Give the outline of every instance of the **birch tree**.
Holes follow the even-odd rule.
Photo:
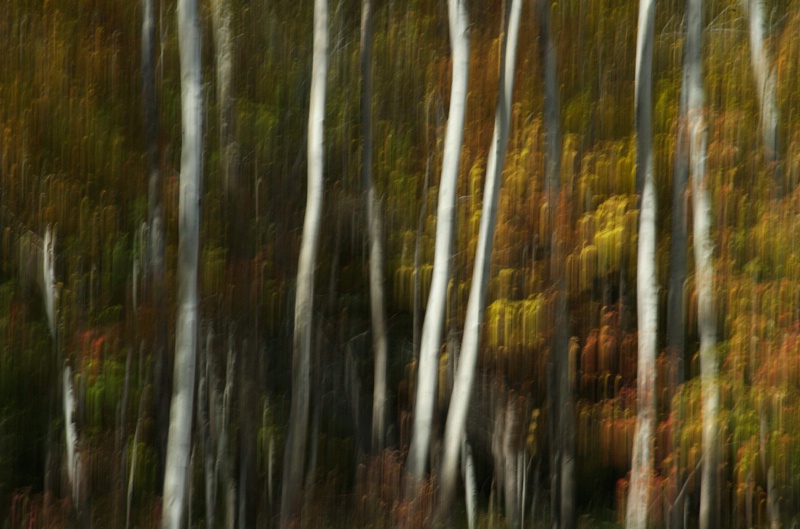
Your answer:
[[[719,392],[717,379],[718,371],[716,356],[716,324],[714,316],[712,246],[710,235],[711,219],[711,207],[706,168],[707,137],[705,119],[705,100],[701,53],[703,9],[702,0],[689,0],[687,6],[687,48],[685,69],[687,73],[687,103],[689,132],[690,168],[692,181],[694,254],[695,258],[695,278],[698,296],[698,329],[700,337],[700,360],[702,404],[702,451],[699,528],[704,529],[717,527],[719,522],[718,481],[717,467],[720,460],[718,442],[719,428],[718,424]]]
[[[438,368],[438,355],[441,339],[453,241],[455,202],[466,111],[469,59],[468,16],[464,0],[448,0],[448,13],[450,37],[452,52],[452,77],[450,107],[446,132],[438,199],[433,272],[421,338],[412,437],[406,467],[417,480],[423,478],[426,470],[430,442]]]
[[[369,245],[370,300],[374,356],[374,379],[372,421],[372,451],[377,452],[383,449],[385,440],[385,414],[387,386],[387,372],[388,341],[386,330],[386,322],[383,230],[380,207],[372,177],[373,152],[372,105],[372,0],[362,0],[360,63],[362,84],[361,91],[361,128],[363,137],[362,154],[362,185],[366,202]]]
[[[496,222],[498,197],[509,134],[514,79],[521,10],[521,0],[512,0],[500,69],[498,95],[494,130],[487,165],[480,224],[470,294],[468,302],[460,356],[458,364],[445,428],[443,454],[440,475],[440,511],[448,511],[454,495],[459,457],[465,434],[465,426],[475,375],[489,276],[491,269],[491,256]]]
[[[311,341],[315,267],[318,250],[323,198],[324,120],[328,63],[328,11],[327,0],[314,0],[314,26],[313,53],[307,147],[308,167],[307,200],[299,259],[295,302],[291,402],[284,460],[280,526],[284,528],[288,527],[298,507],[298,497],[303,481],[310,398],[310,375]]]
[[[183,527],[183,517],[187,502],[188,469],[190,454],[195,382],[198,313],[197,286],[200,213],[200,192],[202,172],[203,104],[201,58],[201,41],[196,0],[178,0],[178,19],[181,83],[182,143],[179,204],[179,230],[177,320],[172,402],[171,406],[164,482],[163,529],[178,529]]]
[[[637,182],[641,182],[640,214],[637,259],[637,307],[638,331],[637,406],[632,455],[631,476],[626,515],[626,527],[633,529],[646,527],[652,468],[652,443],[654,435],[655,407],[655,373],[657,349],[658,288],[656,277],[656,230],[657,198],[655,186],[652,140],[652,64],[655,12],[655,0],[640,0],[639,8],[635,80],[635,125],[637,136]]]

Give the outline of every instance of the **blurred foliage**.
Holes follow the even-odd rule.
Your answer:
[[[82,454],[87,454],[92,521],[105,526],[124,522],[125,493],[136,442],[133,522],[152,528],[158,521],[156,424],[148,414],[153,397],[152,347],[156,331],[148,265],[147,184],[140,90],[140,4],[110,0],[6,0],[0,3],[0,328],[0,519],[11,528],[61,526],[68,514],[59,374],[65,360],[73,367]],[[542,75],[536,15],[527,3],[523,15],[508,155],[501,188],[480,366],[482,383],[530,396],[530,408],[520,412],[520,445],[546,466],[547,370],[553,328],[568,323],[573,339],[570,361],[575,394],[581,512],[623,505],[635,406],[636,354],[635,300],[637,226],[633,92],[637,2],[566,0],[550,4],[559,56],[562,198],[550,205],[543,193]],[[366,459],[362,439],[371,386],[365,230],[360,188],[359,73],[359,1],[331,1],[331,54],[326,121],[326,194],[319,280],[317,404],[321,411],[313,514],[330,521],[346,514],[374,527],[421,522],[430,513],[434,483],[410,503],[399,486],[414,385],[412,320],[417,282],[421,307],[430,287],[440,168],[451,76],[445,3],[432,0],[382,1],[375,12],[374,73],[375,180],[385,213],[387,294],[392,356],[389,376],[395,449]],[[766,524],[765,499],[769,467],[787,520],[800,509],[800,278],[800,118],[800,3],[796,0],[767,0],[768,48],[777,71],[781,150],[776,164],[765,164],[745,14],[736,0],[706,2],[703,56],[707,99],[709,181],[713,200],[714,274],[723,395],[722,432],[724,516],[743,519],[751,501],[756,524]],[[242,202],[229,204],[222,189],[210,9],[201,1],[207,86],[206,176],[202,199],[201,315],[231,337],[252,388],[233,398],[233,436],[252,436],[259,490],[277,485],[283,450],[295,270],[304,209],[306,124],[311,56],[311,3],[231,0],[235,41],[234,72]],[[457,335],[466,310],[496,98],[501,11],[497,2],[470,0],[471,46],[469,97],[456,211],[457,227],[447,305],[448,328]],[[696,297],[691,248],[684,296],[687,380],[671,399],[660,393],[654,487],[697,493],[701,422]],[[668,285],[672,182],[683,43],[683,1],[658,3],[654,60],[654,139],[659,208],[658,272],[660,285]],[[159,1],[156,58],[160,160],[165,213],[167,327],[173,344],[181,130],[176,3]],[[36,244],[48,225],[55,229],[60,328],[53,341],[39,300]],[[571,322],[552,321],[550,208],[567,222],[558,242],[564,249]],[[246,220],[241,238],[244,254],[233,256],[227,226],[237,214]],[[481,477],[491,482],[490,441],[475,446]],[[503,524],[501,508],[481,502],[480,526]],[[671,367],[662,354],[656,386],[664,389]],[[449,350],[441,365],[442,381],[452,376]],[[210,351],[223,364],[227,337]],[[201,504],[193,513],[194,522],[205,516]]]

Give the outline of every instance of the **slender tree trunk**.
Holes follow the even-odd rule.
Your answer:
[[[227,243],[232,256],[239,258],[245,258],[248,228],[245,222],[245,217],[242,213],[243,203],[246,197],[238,174],[239,160],[239,145],[236,139],[237,127],[237,116],[236,99],[234,93],[234,45],[233,32],[231,26],[231,11],[230,0],[211,0],[211,15],[214,38],[216,73],[216,99],[218,114],[219,144],[219,156],[221,163],[222,182],[226,200],[227,232]],[[248,276],[234,277],[236,294],[247,296],[250,284]],[[242,306],[248,306],[245,299]]]
[[[684,369],[685,327],[683,307],[684,301],[684,285],[686,277],[687,259],[687,209],[689,161],[687,114],[687,71],[684,67],[682,77],[677,134],[673,162],[673,183],[670,252],[670,277],[668,297],[667,328],[667,347],[670,365],[669,398],[673,396],[678,385],[684,382]],[[686,57],[686,47],[683,55]],[[688,49],[688,37],[686,45]]]
[[[637,413],[634,434],[631,478],[627,505],[626,526],[630,529],[646,528],[650,491],[652,464],[652,445],[655,427],[655,374],[657,347],[658,292],[656,273],[656,227],[657,205],[652,144],[652,63],[655,11],[655,0],[641,0],[640,5],[636,57],[635,90],[635,114],[637,138],[637,182],[641,182],[641,190],[637,269],[638,364],[637,375]]]
[[[673,165],[673,186],[669,268],[670,272],[667,315],[667,349],[669,370],[667,381],[667,398],[670,405],[679,385],[684,381],[685,330],[684,313],[684,286],[686,278],[687,260],[687,213],[689,161],[687,111],[688,71],[684,66],[682,74],[677,133]],[[675,529],[683,528],[683,501],[676,495],[683,482],[683,475],[678,458],[674,458],[672,469],[675,480],[675,494],[667,498],[668,527]],[[684,49],[684,65],[686,65],[687,50],[690,46],[687,38]]]
[[[468,301],[465,325],[462,339],[461,354],[458,364],[446,423],[440,481],[439,509],[441,514],[446,514],[454,500],[460,450],[464,441],[466,420],[473,389],[489,277],[491,269],[491,257],[496,221],[498,196],[509,134],[517,46],[522,0],[512,0],[507,33],[504,37],[505,43],[500,67],[499,88],[494,131],[488,159],[483,199],[482,213],[474,264],[472,284]]]
[[[142,35],[141,50],[142,114],[144,135],[146,139],[146,158],[148,178],[148,202],[149,250],[145,276],[150,276],[151,300],[155,313],[154,323],[155,393],[154,403],[159,461],[158,478],[161,483],[165,465],[171,394],[171,363],[167,348],[167,332],[166,325],[164,272],[164,228],[158,141],[159,133],[158,105],[156,91],[154,58],[155,54],[156,26],[154,0],[142,0]]]
[[[225,492],[224,498],[225,506],[225,529],[234,529],[236,521],[236,508],[238,491],[235,476],[235,462],[229,447],[235,443],[231,441],[231,420],[234,380],[237,367],[237,356],[234,344],[234,338],[232,330],[228,337],[224,385],[221,396],[219,390],[220,384],[216,376],[216,369],[210,369],[214,377],[211,382],[213,402],[217,404],[217,413],[215,417],[219,439],[217,444],[216,465],[216,473],[221,479]]]
[[[126,504],[126,508],[125,529],[130,529],[132,500],[133,498],[133,486],[135,482],[135,472],[137,464],[138,448],[143,418],[143,411],[146,392],[141,390],[144,386],[145,381],[144,376],[144,369],[143,354],[140,350],[139,357],[139,380],[141,384],[136,426],[134,433],[129,472],[128,473]]]
[[[551,499],[554,527],[571,528],[575,526],[576,519],[574,511],[575,468],[574,457],[574,404],[569,369],[569,326],[568,299],[564,272],[566,227],[560,224],[565,212],[559,213],[561,143],[559,117],[558,77],[557,73],[558,63],[557,50],[553,37],[549,2],[541,1],[537,4],[540,27],[541,51],[544,73],[545,170],[545,188],[548,199],[550,229],[552,230],[551,257],[551,278],[554,288],[554,333],[549,364],[548,389],[551,404],[549,432],[551,443]]]
[[[314,35],[312,73],[308,130],[308,178],[307,201],[299,260],[295,304],[292,377],[292,392],[288,432],[285,451],[280,524],[283,529],[287,528],[297,512],[300,489],[303,482],[309,410],[310,388],[311,336],[313,317],[314,275],[319,243],[323,193],[324,121],[328,59],[328,9],[327,0],[314,0]]]
[[[81,464],[80,455],[78,449],[78,434],[74,416],[77,405],[75,399],[73,387],[72,372],[66,361],[63,370],[63,401],[65,425],[65,436],[67,455],[67,473],[71,489],[73,503],[76,510],[80,511],[81,507]]]
[[[74,392],[72,372],[68,360],[64,359],[62,371],[62,398],[65,435],[67,476],[69,481],[74,508],[80,514],[82,510],[82,468],[79,449],[79,439],[75,416],[77,405]],[[58,344],[57,305],[58,300],[55,273],[55,237],[48,225],[43,239],[39,240],[41,244],[41,274],[40,278],[43,302],[56,357],[60,357]]]
[[[702,447],[703,453],[700,498],[700,529],[719,527],[719,499],[718,466],[720,461],[718,413],[719,407],[718,370],[716,356],[716,319],[714,315],[712,245],[710,234],[711,224],[711,206],[706,167],[706,147],[705,100],[702,65],[702,0],[689,0],[687,7],[687,40],[686,69],[688,73],[687,94],[689,129],[690,165],[693,188],[693,226],[696,286],[698,294],[698,329],[700,336],[700,361],[702,392]]]
[[[570,340],[568,298],[566,282],[562,276],[556,288],[556,306],[554,312],[556,316],[556,330],[554,344],[558,358],[558,377],[560,405],[558,420],[560,458],[558,467],[560,492],[559,493],[560,506],[559,528],[570,529],[576,527],[575,482],[575,407],[570,360],[573,353]],[[559,243],[560,249],[558,253],[561,263],[565,262],[563,243]],[[566,226],[557,229],[558,237],[565,237]]]
[[[203,105],[201,55],[201,41],[196,0],[178,0],[178,22],[181,75],[182,143],[179,207],[178,307],[173,383],[174,389],[171,406],[164,482],[163,529],[182,529],[187,500],[188,467],[190,455],[195,382],[198,313],[197,286],[200,213],[200,193],[202,182]]]
[[[380,208],[372,178],[373,150],[372,107],[372,0],[362,0],[361,42],[360,55],[362,84],[361,95],[361,128],[363,137],[362,156],[362,186],[365,194],[370,253],[369,259],[370,279],[370,295],[373,345],[375,357],[374,364],[374,382],[372,420],[372,451],[377,452],[383,449],[385,441],[386,393],[386,374],[388,350],[386,327],[383,229]]]
[[[406,466],[415,480],[423,479],[427,467],[438,372],[438,356],[441,340],[453,242],[455,200],[466,111],[469,59],[468,16],[464,0],[448,0],[448,11],[453,69],[450,107],[445,140],[442,171],[440,180],[433,274],[423,326],[418,370],[412,440]]]
[[[761,131],[766,154],[766,160],[772,162],[777,160],[779,147],[778,142],[778,106],[776,100],[777,70],[771,63],[765,44],[766,36],[764,12],[764,0],[740,0],[741,5],[748,16],[751,62],[759,100],[760,110]],[[780,186],[781,182],[775,182]]]
[[[223,166],[223,187],[230,200],[238,187],[236,168],[238,161],[238,146],[236,142],[236,128],[237,124],[236,103],[233,91],[233,62],[234,46],[231,25],[231,12],[229,0],[211,0],[211,10],[216,56],[216,86],[219,123],[219,135],[220,155]],[[228,212],[232,215],[236,210]]]

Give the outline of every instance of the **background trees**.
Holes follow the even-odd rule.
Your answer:
[[[81,462],[84,525],[154,527],[161,520],[159,399],[174,370],[158,374],[159,342],[166,362],[176,354],[181,177],[181,75],[176,1],[152,2],[152,48],[142,56],[144,3],[106,0],[0,1],[0,275],[0,520],[11,527],[64,525],[73,514],[65,431],[71,418]],[[552,522],[550,500],[559,496],[551,456],[568,450],[548,430],[559,422],[558,394],[574,395],[574,494],[577,519],[619,520],[625,517],[635,416],[638,346],[636,288],[639,209],[635,173],[638,148],[631,115],[636,91],[637,2],[567,0],[547,3],[557,68],[547,68],[541,53],[543,16],[523,1],[507,150],[497,201],[497,219],[472,395],[465,422],[475,481],[475,526]],[[437,209],[453,78],[446,3],[425,0],[373,4],[372,149],[362,149],[360,1],[331,2],[321,209],[310,344],[308,434],[297,502],[307,525],[423,526],[440,489],[444,431],[458,364],[480,227],[490,197],[484,195],[501,67],[503,11],[495,2],[467,1],[470,42],[467,93],[441,324],[434,347],[431,437],[423,459],[432,471],[413,497],[399,491],[414,425],[419,363],[414,363],[414,284],[423,302],[430,298],[438,222]],[[754,74],[748,23],[740,0],[705,4],[702,49],[711,261],[712,316],[700,318],[700,297],[709,282],[691,249],[671,289],[685,313],[666,318],[667,289],[657,291],[657,320],[683,332],[684,373],[669,391],[668,330],[656,332],[651,484],[659,490],[646,506],[654,524],[663,521],[667,496],[685,500],[672,519],[698,524],[704,479],[700,319],[717,327],[718,445],[719,525],[792,524],[798,506],[797,341],[798,257],[796,247],[798,73],[797,4],[787,0],[765,0],[762,45],[773,73],[780,145],[774,160],[765,160],[762,107]],[[213,4],[199,5],[202,46],[204,143],[197,290],[202,357],[196,378],[198,412],[193,422],[185,521],[194,526],[222,522],[267,528],[280,521],[283,465],[292,401],[294,311],[306,194],[308,124],[313,55],[312,3],[230,1],[230,97],[220,94]],[[657,283],[664,287],[678,260],[668,248],[702,247],[691,232],[682,244],[670,232],[673,221],[697,228],[698,214],[676,207],[701,196],[674,177],[676,150],[690,154],[689,134],[678,135],[687,8],[682,0],[658,3],[653,34],[652,156],[657,207],[653,247]],[[383,225],[387,351],[385,372],[373,359],[368,225],[361,178],[369,167]],[[160,176],[164,286],[154,287],[155,219],[150,207],[153,166]],[[44,241],[49,225],[53,238],[53,318],[41,294]],[[386,373],[385,421],[383,450],[371,450],[373,403]],[[228,153],[234,152],[241,199],[225,192]],[[455,479],[452,525],[463,526],[463,474]],[[64,360],[72,370],[73,414],[63,412]],[[548,70],[557,72],[558,112],[541,86]],[[559,174],[559,204],[548,195],[547,174]],[[206,500],[204,486],[219,471],[219,493]],[[558,377],[549,372],[548,358],[564,360]],[[141,117],[151,113],[159,120],[154,133]],[[563,276],[562,296],[553,296],[556,276]],[[223,125],[232,106],[235,125]],[[142,92],[149,74],[152,98]],[[774,193],[777,174],[784,196]]]

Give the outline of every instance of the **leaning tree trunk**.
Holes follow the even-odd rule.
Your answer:
[[[173,383],[174,387],[171,406],[164,483],[163,520],[162,525],[165,529],[178,529],[183,527],[183,517],[187,502],[188,469],[190,454],[195,383],[198,313],[197,286],[200,210],[200,191],[202,178],[203,103],[201,57],[201,41],[196,0],[178,0],[178,20],[181,78],[182,142],[179,207],[178,301],[178,308]]]
[[[281,528],[287,528],[297,511],[300,489],[303,483],[310,396],[311,335],[313,318],[314,272],[318,250],[323,198],[324,119],[328,62],[328,11],[327,0],[315,0],[312,74],[308,128],[308,176],[307,201],[298,267],[295,305],[292,376],[292,390],[288,432],[285,449],[280,524]]]
[[[468,303],[460,357],[455,378],[445,430],[444,447],[440,475],[439,514],[446,514],[454,498],[459,456],[465,433],[465,427],[475,374],[489,275],[491,268],[491,256],[496,222],[498,195],[508,140],[516,57],[516,50],[520,24],[521,0],[512,0],[507,33],[500,67],[498,99],[495,120],[495,126],[489,154],[483,198],[483,205],[475,258],[472,283]]]
[[[374,380],[372,422],[372,451],[376,453],[383,449],[385,441],[385,428],[387,383],[386,378],[388,347],[386,323],[383,229],[380,208],[372,178],[373,144],[372,115],[371,111],[372,99],[372,0],[362,0],[361,42],[360,55],[362,84],[361,95],[361,126],[363,138],[362,155],[362,184],[365,195],[370,253],[369,259],[370,281],[370,295],[373,345],[375,357],[374,362]]]
[[[452,51],[453,72],[451,90],[450,113],[447,124],[438,205],[433,274],[422,333],[417,383],[412,440],[406,466],[415,480],[423,479],[426,470],[431,433],[438,369],[438,358],[445,310],[446,292],[449,278],[454,222],[454,211],[466,109],[469,61],[468,16],[464,0],[448,0],[448,13]]]
[[[690,167],[692,180],[694,253],[695,257],[695,279],[698,296],[698,329],[700,337],[700,358],[703,426],[702,431],[702,454],[699,525],[700,529],[718,528],[719,516],[718,465],[720,461],[718,413],[719,407],[718,370],[716,358],[716,324],[714,311],[713,288],[712,242],[710,237],[711,217],[711,204],[706,169],[706,148],[705,99],[702,66],[702,0],[689,0],[687,7],[687,43],[686,64],[688,92],[687,96],[689,131]]]
[[[636,57],[635,90],[635,114],[637,138],[637,182],[641,182],[641,192],[637,268],[638,363],[637,376],[637,415],[635,424],[631,475],[626,516],[626,527],[633,529],[646,527],[651,479],[652,449],[655,421],[655,374],[657,347],[658,290],[656,276],[656,231],[657,199],[655,185],[652,143],[652,63],[655,10],[655,0],[641,0],[640,5]]]

